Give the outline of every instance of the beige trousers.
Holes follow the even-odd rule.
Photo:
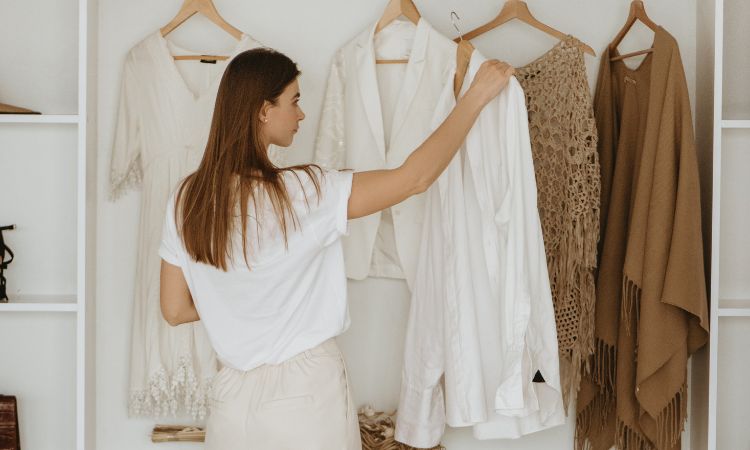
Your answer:
[[[240,371],[229,368],[222,369],[215,378],[210,399],[210,413],[206,427],[206,450],[361,450],[361,445],[357,415],[351,398],[345,362],[335,340],[331,339],[316,347],[297,355],[278,365],[265,365],[249,371]]]

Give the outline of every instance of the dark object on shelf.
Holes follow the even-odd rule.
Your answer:
[[[12,396],[6,396],[0,395],[0,450],[21,450],[20,441],[20,434],[19,430],[17,404],[16,397]]]
[[[15,225],[6,226],[0,227],[0,303],[7,303],[8,299],[6,289],[6,280],[4,276],[4,271],[14,258],[14,254],[10,248],[5,244],[2,232],[7,230],[11,230],[15,229]],[[6,252],[10,256],[6,261]],[[0,450],[5,450],[2,446]]]
[[[0,103],[0,114],[40,114],[42,113],[22,108],[13,106],[5,104]]]

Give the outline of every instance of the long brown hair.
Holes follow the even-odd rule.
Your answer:
[[[303,169],[313,181],[316,191],[320,195],[319,181],[313,173],[314,164],[279,169],[270,160],[261,138],[259,116],[265,100],[275,105],[282,92],[301,74],[296,64],[286,56],[271,49],[260,48],[243,52],[235,57],[227,66],[218,91],[209,137],[203,158],[197,170],[188,176],[179,188],[175,205],[175,218],[188,254],[196,261],[208,264],[226,271],[228,259],[232,257],[232,235],[235,225],[235,212],[238,201],[240,207],[244,261],[248,265],[248,240],[246,235],[249,199],[253,200],[256,214],[262,214],[255,193],[266,192],[284,237],[284,241],[288,246],[288,229],[290,225],[296,229],[298,224],[283,178],[283,172]],[[255,226],[260,226],[259,216]]]

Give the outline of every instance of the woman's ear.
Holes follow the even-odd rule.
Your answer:
[[[274,105],[272,103],[266,100],[264,100],[263,104],[260,110],[259,116],[259,120],[264,123],[267,123],[269,119],[269,112],[270,108]]]

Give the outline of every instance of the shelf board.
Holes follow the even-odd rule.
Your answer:
[[[7,303],[0,303],[0,313],[5,312],[76,312],[78,308],[75,295],[22,295],[18,296],[9,296],[11,300]]]
[[[24,123],[33,124],[37,123],[50,124],[77,124],[79,121],[80,115],[52,115],[14,114],[0,114],[0,123]]]
[[[750,120],[722,120],[722,129],[750,129]]]
[[[750,317],[750,308],[719,308],[719,317]]]
[[[718,314],[719,317],[750,317],[750,299],[722,299],[719,301]]]

